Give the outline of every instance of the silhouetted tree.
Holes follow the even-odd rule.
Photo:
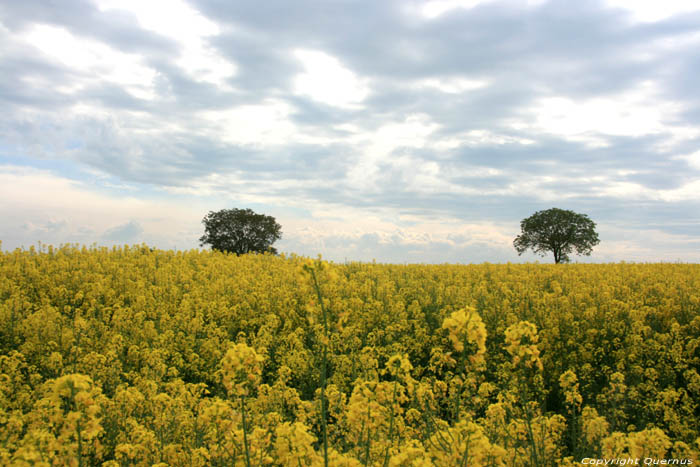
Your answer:
[[[274,217],[256,213],[250,209],[235,209],[225,209],[215,212],[211,211],[201,220],[205,227],[205,233],[200,239],[200,246],[211,245],[211,249],[234,253],[238,255],[253,252],[270,252],[277,254],[277,250],[270,245],[281,238],[281,227],[276,221]]]
[[[519,255],[529,249],[544,256],[548,252],[553,252],[555,263],[567,262],[570,260],[568,255],[574,251],[578,254],[589,256],[592,251],[592,247],[599,243],[598,235],[595,230],[596,224],[584,214],[579,214],[572,211],[554,208],[537,212],[531,216],[521,221],[521,234],[514,239],[514,246]]]

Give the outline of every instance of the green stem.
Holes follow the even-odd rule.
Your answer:
[[[241,395],[241,401],[242,419],[244,439],[244,446],[246,461],[246,466],[249,467],[251,466],[247,438],[247,425],[246,421],[245,402],[245,396]]]
[[[518,378],[520,379],[519,384],[520,388],[521,400],[525,409],[526,419],[529,439],[530,443],[530,449],[532,464],[534,466],[539,466],[540,462],[538,456],[536,443],[531,423],[532,415],[528,401],[526,397],[524,386],[522,378]]]
[[[467,463],[469,456],[469,446],[471,435],[471,433],[469,433],[465,444],[465,451],[463,455],[462,460],[460,463],[460,467],[465,467],[468,465]]]
[[[468,346],[468,337],[465,332],[465,335],[463,341],[463,350],[461,353],[457,369],[457,375],[461,377],[461,382],[455,394],[455,399],[453,407],[453,422],[456,423],[459,419],[459,412],[461,404],[462,393],[464,388],[464,381],[466,378],[466,372],[465,368],[466,362],[466,353]]]
[[[461,382],[456,389],[454,406],[453,409],[453,423],[457,423],[459,419],[459,413],[460,409],[462,392],[464,387],[464,382]]]
[[[77,426],[77,430],[78,452],[78,463],[79,467],[83,467],[84,465],[82,454],[82,443],[81,426],[80,422],[78,419]]]
[[[389,452],[390,448],[393,444],[393,439],[394,417],[394,406],[396,399],[397,387],[397,383],[398,382],[394,381],[393,390],[392,400],[390,408],[390,416],[389,439],[389,444],[386,449],[385,454],[383,465],[385,467],[388,465],[389,457]]]
[[[365,457],[363,465],[365,466],[369,465],[370,451],[370,444],[371,440],[370,437],[371,433],[369,423],[368,424],[367,435],[367,441],[365,445]],[[367,423],[368,421],[369,422],[370,412],[370,404],[368,401],[367,406]]]
[[[432,410],[428,404],[425,403],[423,415],[426,426],[426,431],[425,436],[426,442],[444,451],[448,451],[450,445],[451,445],[438,428],[433,416]],[[436,442],[432,443],[430,439],[433,434],[437,437]],[[450,441],[454,442],[453,437]]]
[[[324,467],[328,467],[328,450],[327,427],[326,404],[326,399],[325,395],[327,371],[327,350],[328,336],[327,315],[320,289],[315,273],[315,271],[312,267],[310,270],[320,306],[322,311],[324,332],[325,339],[323,345],[323,355],[321,373],[321,416],[323,440],[324,460]]]
[[[80,417],[77,421],[77,432],[78,454],[78,463],[79,467],[84,467],[84,462],[82,456],[82,441],[81,428]],[[71,407],[68,409],[74,408],[78,410],[76,401],[75,400],[76,393],[76,389],[73,383],[70,384],[71,398]]]

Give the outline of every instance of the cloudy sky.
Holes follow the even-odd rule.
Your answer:
[[[533,261],[541,258],[528,253],[519,258],[512,245],[522,219],[539,210],[557,207],[588,214],[597,224],[601,242],[590,257],[572,257],[581,261],[700,261],[700,1],[614,0],[602,1],[534,0],[236,0],[0,0],[0,238],[4,250],[30,245],[72,243],[103,245],[145,243],[162,248],[195,249],[203,232],[202,217],[210,210],[240,207],[275,216],[284,229],[278,250],[333,259],[393,262],[480,262]]]

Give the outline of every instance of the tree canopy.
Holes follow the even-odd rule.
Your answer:
[[[250,209],[235,209],[224,209],[216,212],[211,211],[201,220],[205,227],[205,233],[200,239],[200,246],[211,245],[211,249],[233,253],[239,255],[254,252],[262,253],[266,252],[277,253],[276,249],[272,247],[273,243],[281,238],[281,227],[276,221],[274,217],[256,213]]]
[[[521,234],[516,237],[513,244],[519,255],[530,249],[544,257],[548,252],[553,252],[555,264],[570,261],[569,255],[575,250],[576,254],[590,256],[593,247],[599,243],[599,238],[595,228],[596,224],[585,214],[579,214],[572,211],[555,208],[536,212],[531,216],[521,221]]]

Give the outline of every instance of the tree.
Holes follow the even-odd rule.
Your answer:
[[[201,220],[205,227],[205,233],[200,239],[200,247],[209,244],[215,250],[233,253],[237,255],[253,252],[270,252],[277,254],[277,250],[270,245],[281,238],[281,227],[276,221],[274,217],[256,213],[250,209],[235,209],[225,209],[215,212],[211,211]]]
[[[592,251],[592,247],[599,243],[598,235],[595,230],[596,224],[584,214],[579,214],[572,211],[554,208],[537,212],[531,216],[521,221],[521,234],[516,237],[513,243],[519,255],[531,248],[534,252],[545,256],[546,252],[553,252],[555,263],[568,262],[570,253],[574,251],[578,254],[589,256]]]

